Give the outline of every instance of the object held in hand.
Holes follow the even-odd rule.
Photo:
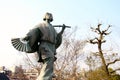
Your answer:
[[[31,51],[31,49],[28,43],[29,41],[22,40],[21,38],[13,38],[15,39],[11,39],[11,44],[12,42],[13,47],[19,51],[26,52]]]
[[[64,25],[53,25],[53,27],[61,27],[65,26],[67,28],[71,28],[71,26],[67,26],[63,24]]]
[[[38,44],[41,37],[40,34],[40,30],[37,28],[31,30],[26,34],[28,35],[23,38],[17,38],[11,39],[11,42],[14,48],[15,48],[19,51],[30,53],[33,53],[37,51],[38,49]]]

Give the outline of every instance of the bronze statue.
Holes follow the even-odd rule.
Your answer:
[[[37,52],[39,57],[39,58],[38,62],[42,62],[43,64],[43,66],[41,70],[40,74],[38,78],[38,80],[52,80],[53,72],[53,65],[56,58],[55,57],[56,53],[56,49],[61,45],[62,39],[62,35],[66,27],[70,28],[70,26],[65,26],[64,24],[62,25],[51,25],[53,24],[49,23],[53,21],[53,17],[52,14],[47,12],[44,17],[44,19],[43,17],[44,22],[37,25],[33,29],[29,31],[25,37],[21,39],[22,38],[16,38],[11,40],[13,45],[17,50],[29,53],[32,53]],[[60,33],[57,33],[54,27],[62,27],[62,31],[61,29]]]

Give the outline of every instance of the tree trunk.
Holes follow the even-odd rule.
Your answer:
[[[105,61],[103,53],[101,47],[102,45],[101,38],[98,42],[98,48],[101,60],[102,60],[102,65],[106,74],[108,78],[110,77],[109,74],[108,67],[107,69],[106,61]],[[101,34],[101,36],[102,36],[102,35]]]

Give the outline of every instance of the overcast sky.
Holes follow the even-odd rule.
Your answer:
[[[120,28],[119,30],[120,26],[120,1],[118,0],[51,0],[53,1],[47,0],[0,0],[0,43],[0,66],[3,65],[8,66],[18,63],[20,63],[20,60],[22,56],[19,52],[12,47],[11,42],[10,43],[11,38],[19,37],[23,37],[27,32],[37,24],[40,22],[42,22],[43,15],[47,12],[49,12],[53,14],[54,21],[51,23],[56,25],[59,24],[64,24],[69,25],[73,28],[78,25],[79,31],[78,37],[84,38],[89,36],[90,26],[94,26],[98,24],[98,23],[102,23],[103,24],[103,28],[107,27],[110,23],[113,27],[110,29],[112,30],[112,34],[110,38],[114,41],[120,43],[118,40],[120,39],[120,34],[119,36]]]

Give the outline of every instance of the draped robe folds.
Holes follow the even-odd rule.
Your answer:
[[[56,52],[56,47],[57,49],[60,45],[62,41],[62,35],[58,34],[57,33],[53,26],[51,24],[41,23],[39,24],[34,28],[29,31],[27,35],[27,36],[31,37],[29,39],[29,44],[31,48],[31,51],[26,52],[28,53],[32,53],[37,51],[39,55],[39,59],[42,59],[40,58],[44,59],[50,57],[54,57],[54,56]]]

